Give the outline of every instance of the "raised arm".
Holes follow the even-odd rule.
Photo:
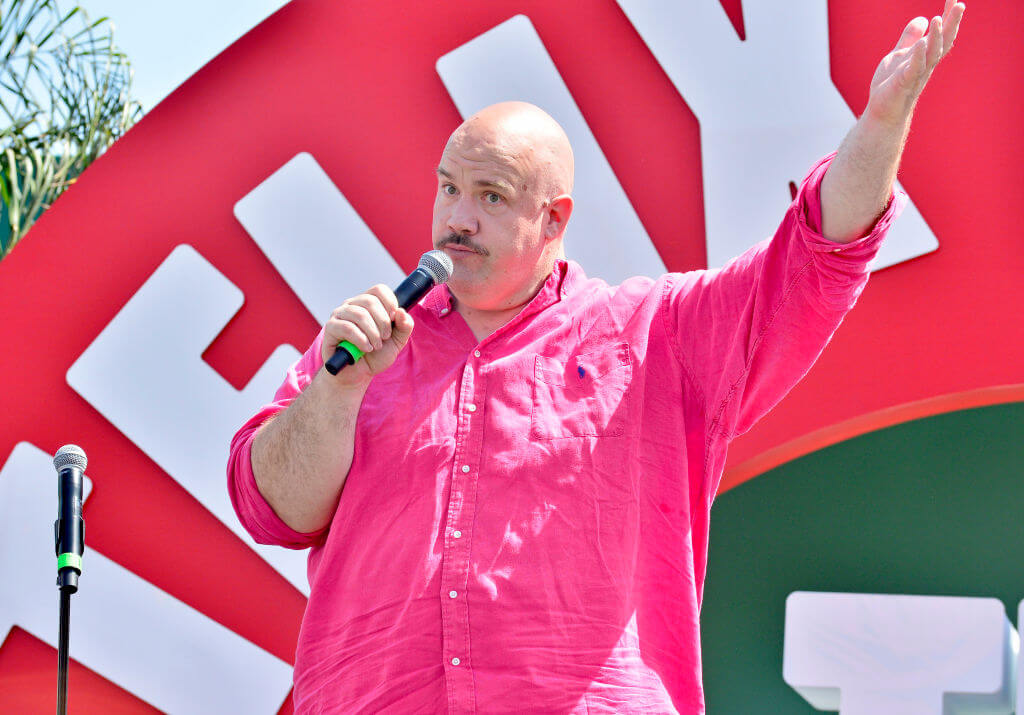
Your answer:
[[[953,46],[965,8],[963,3],[946,0],[943,17],[933,17],[930,23],[923,17],[916,18],[907,25],[894,49],[882,59],[872,79],[868,104],[863,114],[843,142],[823,181],[821,188],[822,232],[830,240],[846,243],[864,236],[887,207],[915,105],[935,67]]]

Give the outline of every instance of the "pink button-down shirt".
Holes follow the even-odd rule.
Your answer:
[[[297,644],[294,698],[298,712],[704,712],[698,621],[705,572],[710,506],[723,470],[728,442],[769,410],[806,373],[866,284],[867,266],[902,201],[895,201],[869,236],[849,244],[834,244],[821,236],[818,190],[828,159],[815,166],[775,235],[719,270],[631,279],[616,287],[587,277],[576,263],[560,262],[535,298],[510,323],[479,343],[453,307],[446,287],[434,288],[412,312],[417,327],[394,365],[371,382],[358,415],[353,463],[329,529],[311,535],[294,532],[279,519],[257,491],[250,465],[250,442],[259,425],[294,399],[321,367],[320,336],[287,375],[274,400],[241,428],[230,446],[229,487],[236,512],[258,542],[309,548],[310,597]]]

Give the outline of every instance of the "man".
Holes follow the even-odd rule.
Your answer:
[[[868,107],[837,153],[814,167],[773,239],[758,245],[720,270],[632,279],[615,288],[588,278],[562,254],[562,238],[572,211],[572,151],[561,127],[535,106],[512,102],[488,107],[455,129],[440,159],[432,241],[454,261],[453,277],[406,313],[382,284],[339,305],[306,355],[290,371],[274,401],[242,427],[232,444],[228,481],[236,511],[256,540],[310,550],[311,594],[298,642],[294,699],[299,712],[703,712],[698,620],[705,568],[710,506],[724,466],[727,444],[773,406],[809,368],[865,285],[868,263],[900,207],[891,190],[915,102],[935,65],[952,45],[965,7],[948,0],[943,17],[914,19],[875,73]],[[343,339],[367,353],[362,360],[332,377],[321,366]]]

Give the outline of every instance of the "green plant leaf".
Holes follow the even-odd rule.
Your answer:
[[[129,128],[141,114],[141,106],[131,98],[132,69],[124,53],[114,45],[113,28],[107,16],[92,21],[80,4],[65,12],[59,11],[56,0],[0,0],[0,209],[4,226],[0,228],[0,258],[6,255],[37,219],[88,165]]]

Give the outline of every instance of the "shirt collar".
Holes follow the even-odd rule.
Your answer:
[[[521,315],[527,315],[538,312],[559,301],[564,297],[573,293],[575,289],[585,278],[583,270],[576,262],[563,259],[557,259],[552,271],[536,295],[523,310]],[[429,291],[422,301],[422,306],[439,318],[446,317],[454,311],[454,300],[447,285],[438,285]]]
[[[436,286],[429,291],[422,301],[422,306],[439,318],[444,317],[451,313],[454,307],[453,303],[453,299],[447,286],[442,284]]]

